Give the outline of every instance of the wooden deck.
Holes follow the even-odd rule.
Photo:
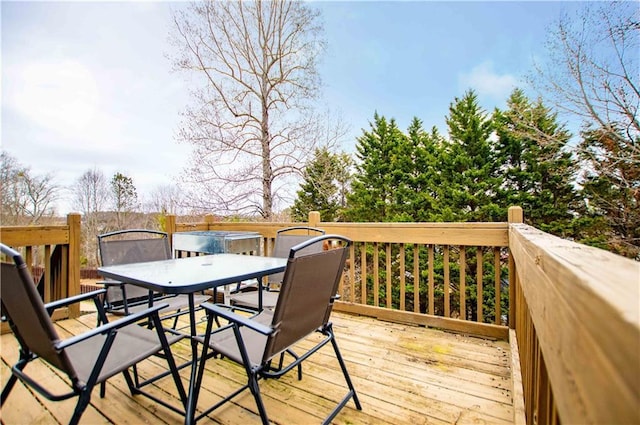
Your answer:
[[[397,424],[456,423],[490,424],[513,423],[513,411],[509,346],[507,342],[486,340],[414,326],[384,322],[369,318],[333,313],[332,319],[339,344],[363,407],[362,411],[356,410],[351,400],[333,423],[348,424]],[[337,362],[330,347],[326,347],[303,363],[303,380],[298,382],[294,371],[279,380],[260,381],[260,386],[270,420],[278,424],[305,424],[320,423],[346,391]],[[106,398],[100,399],[97,389],[81,422],[87,424],[180,424],[184,418],[141,396],[131,397],[122,377],[118,375],[108,381]],[[75,404],[75,399],[54,403],[36,395],[19,383],[13,390],[1,411],[1,423],[6,424],[40,424],[67,423]],[[201,392],[199,406],[206,407],[244,382],[243,370],[226,360],[210,360],[207,364],[208,374]],[[251,394],[247,391],[199,423],[244,424],[259,424],[260,420]],[[18,347],[12,334],[1,335],[1,378],[4,386],[10,372],[8,367],[16,361]],[[61,336],[65,337],[82,332],[95,325],[95,314],[86,314],[75,320],[66,320],[57,323]],[[45,364],[37,362],[27,367],[28,371],[52,388],[67,389],[62,378]],[[162,381],[151,390],[165,399],[176,399],[171,381]],[[150,375],[162,366],[162,361],[153,359],[140,364],[139,369],[143,375]],[[182,341],[172,349],[178,358],[186,360],[190,355],[190,346]],[[186,384],[190,372],[184,368],[182,375]]]

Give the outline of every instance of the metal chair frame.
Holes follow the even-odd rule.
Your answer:
[[[14,264],[2,263],[3,292],[0,297],[3,317],[9,324],[20,346],[18,361],[12,367],[10,376],[1,393],[1,405],[5,404],[11,391],[19,380],[53,402],[79,397],[69,424],[77,424],[90,401],[93,388],[100,383],[100,398],[105,397],[105,380],[121,372],[132,395],[141,394],[177,413],[184,415],[184,411],[141,389],[161,378],[171,374],[177,389],[183,409],[186,408],[187,398],[169,345],[181,340],[181,336],[171,335],[169,340],[163,330],[158,312],[166,306],[161,304],[108,323],[101,297],[106,293],[103,289],[46,304],[42,302],[32,278],[20,254],[4,244],[0,244],[1,253],[13,259]],[[94,301],[102,325],[82,334],[63,340],[58,337],[51,316],[55,310],[86,300]],[[54,394],[25,372],[25,368],[39,358],[65,373],[70,381],[71,391],[61,394]],[[137,376],[133,380],[128,369],[150,356],[161,352],[170,369],[159,376],[140,382]],[[149,320],[154,324],[154,330],[139,326],[139,322]],[[118,352],[125,347],[127,352]]]
[[[298,368],[298,380],[302,379],[302,362],[326,345],[331,343],[348,388],[348,392],[322,423],[328,424],[352,398],[358,410],[362,408],[339,349],[331,323],[329,319],[346,259],[351,240],[337,235],[323,235],[297,245],[291,249],[279,299],[275,311],[266,310],[251,317],[236,314],[223,306],[207,303],[202,304],[207,313],[207,326],[203,342],[203,349],[195,385],[196,394],[187,410],[187,423],[191,423],[191,414],[194,422],[206,416],[248,388],[253,395],[263,424],[269,424],[267,413],[261,398],[259,384],[259,379],[279,378],[293,369]],[[207,359],[220,355],[244,366],[249,382],[197,416],[195,410]],[[322,340],[302,355],[296,355],[289,347],[315,332],[325,335]],[[311,254],[299,255],[306,248],[330,239],[342,241],[343,247]],[[213,323],[221,316],[230,323],[213,331]],[[291,354],[293,361],[283,366],[283,353]],[[313,274],[322,274],[320,278],[307,280]],[[309,317],[298,317],[301,308]],[[279,356],[280,360],[276,366],[272,361]],[[306,304],[300,305],[301,300]]]
[[[265,308],[274,309],[277,302],[279,287],[285,274],[281,273],[268,276],[263,282],[253,284],[233,293],[225,293],[225,304],[238,306],[259,311]],[[318,228],[305,226],[295,226],[277,230],[273,251],[269,256],[276,257],[287,258],[292,247],[306,241],[327,234],[324,230]],[[320,252],[324,247],[313,245],[306,249],[304,253]],[[260,304],[259,296],[257,292],[258,289],[262,290],[262,303]],[[306,231],[307,234],[300,234],[301,231]]]
[[[166,260],[172,258],[168,235],[166,232],[146,229],[126,229],[103,234],[97,236],[100,255],[102,265],[115,265],[146,261]],[[175,319],[172,328],[176,329],[178,317],[188,313],[189,302],[187,295],[168,295],[155,292],[133,285],[115,281],[106,280],[101,282],[107,290],[107,296],[105,296],[105,308],[108,313],[128,315],[133,312],[153,306],[156,302],[165,302],[169,305],[161,315],[162,320]],[[195,295],[194,301],[196,305],[208,300],[209,296],[201,295]],[[131,236],[138,237],[132,240]],[[136,255],[126,255],[131,253]],[[128,239],[119,239],[123,237]]]

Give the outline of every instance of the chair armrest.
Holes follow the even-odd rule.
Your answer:
[[[126,316],[122,318],[97,327],[86,332],[80,335],[74,336],[67,339],[56,344],[56,349],[63,349],[67,347],[97,335],[106,333],[112,330],[121,328],[135,323],[150,316],[158,314],[158,311],[168,306],[168,303],[163,303],[133,314]]]
[[[114,286],[120,286],[124,285],[124,283],[119,281],[111,280],[102,280],[104,281],[99,281],[96,283],[104,285],[105,287]]]
[[[50,302],[50,303],[45,304],[45,308],[50,315],[58,308],[66,306],[90,299],[95,298],[105,293],[107,289],[101,289],[93,291],[83,294],[81,294],[63,299]]]
[[[268,326],[258,323],[250,318],[235,313],[218,305],[206,302],[200,305],[202,307],[213,315],[221,317],[229,321],[249,328],[264,335],[271,335],[275,330]]]

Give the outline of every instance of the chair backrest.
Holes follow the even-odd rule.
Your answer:
[[[1,275],[2,289],[0,296],[3,314],[10,320],[11,327],[24,352],[29,353],[34,353],[54,366],[67,373],[73,379],[77,378],[75,372],[65,352],[56,349],[55,345],[60,339],[55,329],[52,321],[45,308],[32,277],[23,259],[19,253],[4,244],[0,244],[0,249],[3,254],[12,259],[13,263],[2,262],[1,267]]]
[[[296,246],[291,249],[276,307],[273,314],[272,326],[277,330],[269,336],[263,357],[263,361],[267,361],[296,342],[323,326],[328,322],[340,281],[351,241],[341,236],[333,235],[324,235],[312,239]],[[343,246],[310,254],[304,252],[306,248],[316,245],[322,246],[326,240],[341,241]]]
[[[284,228],[277,231],[275,240],[274,249],[270,256],[281,258],[288,258],[291,248],[299,244],[314,238],[325,234],[324,230],[316,228],[304,226],[297,226],[295,227]],[[303,255],[320,252],[324,249],[322,244],[311,244],[303,249],[300,255]],[[285,273],[278,273],[269,276],[268,280],[270,284],[281,284]]]
[[[101,263],[104,266],[116,265],[150,261],[154,261],[171,259],[171,251],[168,234],[160,231],[141,229],[129,229],[102,234],[97,236]],[[149,295],[149,290],[133,285],[127,285],[127,298],[132,299],[144,297]],[[108,290],[107,297],[110,302],[122,301],[122,292],[117,290]]]
[[[137,229],[124,230],[98,235],[98,242],[101,262],[103,266],[117,265],[148,261],[165,260],[171,258],[171,251],[167,233],[153,230]]]

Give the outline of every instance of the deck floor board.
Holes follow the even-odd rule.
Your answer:
[[[508,342],[488,340],[410,325],[385,322],[370,318],[334,313],[332,319],[338,342],[364,409],[358,412],[351,400],[333,422],[339,424],[497,424],[513,424],[512,392],[510,386],[510,355]],[[347,390],[332,350],[328,345],[303,363],[303,380],[298,382],[296,373],[292,372],[277,380],[260,381],[260,387],[271,422],[279,425],[320,423]],[[121,374],[108,381],[106,398],[100,399],[97,388],[81,423],[90,424],[138,424],[143,423],[178,424],[184,422],[182,417],[144,397],[130,395]],[[18,382],[0,412],[1,424],[46,423],[67,423],[75,404],[75,399],[53,404]],[[209,360],[198,408],[205,408],[244,383],[246,378],[243,369],[227,360]],[[247,390],[226,406],[216,410],[198,423],[242,424],[261,423],[252,395]],[[18,355],[18,346],[11,333],[0,336],[0,375],[4,384]],[[26,369],[59,392],[68,391],[63,375],[44,363],[36,362]],[[86,314],[77,319],[61,321],[56,324],[62,338],[77,334],[95,326],[95,314]],[[151,393],[178,405],[177,393],[169,378],[147,387]],[[139,364],[139,373],[143,376],[151,376],[166,366],[163,360],[154,358]],[[188,341],[184,340],[172,347],[178,362],[187,361],[192,353]],[[183,382],[187,386],[190,371],[186,368],[180,371]],[[312,340],[299,342],[300,349],[311,346]]]

